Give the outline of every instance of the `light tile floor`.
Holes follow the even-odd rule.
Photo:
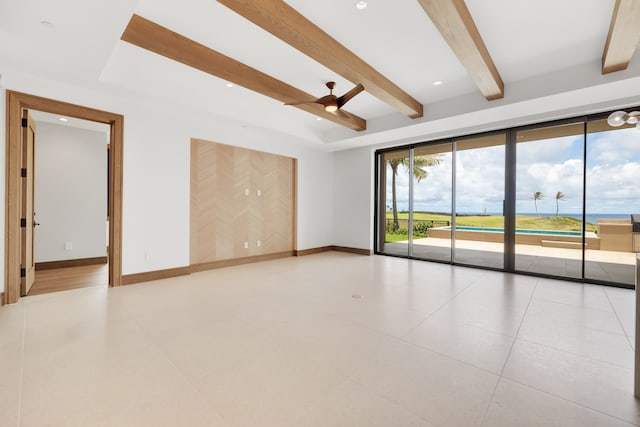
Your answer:
[[[333,252],[210,271],[151,283],[111,289],[87,288],[24,298],[17,304],[0,308],[0,426],[524,426],[618,426],[640,424],[640,403],[633,398],[634,292],[630,291],[380,256],[367,257]]]

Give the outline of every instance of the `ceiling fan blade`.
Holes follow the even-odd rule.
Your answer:
[[[335,95],[331,94],[322,97],[316,100],[317,103],[325,105],[330,103],[334,103],[337,102],[337,98]]]
[[[317,99],[313,101],[296,101],[288,103],[283,104],[286,105],[295,105],[310,104],[315,103],[323,105],[325,105],[329,104],[333,102],[337,102],[337,97],[334,95],[330,94]]]
[[[339,97],[337,101],[338,103],[338,107],[340,108],[350,100],[358,94],[364,90],[364,86],[362,84],[358,84],[352,89],[340,97]]]
[[[320,99],[315,99],[317,100],[309,101],[299,101],[286,103],[283,105],[292,106],[317,103],[322,104],[322,102],[320,102]]]

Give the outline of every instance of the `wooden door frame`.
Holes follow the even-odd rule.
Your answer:
[[[21,138],[22,129],[21,122],[23,109],[35,110],[103,123],[110,125],[109,188],[108,192],[109,218],[109,243],[108,247],[109,265],[109,286],[118,286],[122,284],[122,191],[123,169],[123,136],[124,116],[117,114],[19,92],[6,90],[6,162],[5,231],[5,290],[4,294],[5,304],[16,303],[20,296],[20,266],[21,232],[20,226],[21,210],[20,200]]]

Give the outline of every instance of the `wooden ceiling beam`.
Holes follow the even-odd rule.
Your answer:
[[[137,46],[220,78],[285,103],[303,100],[315,101],[316,97],[294,87],[222,54],[210,48],[144,18],[134,14],[121,37],[122,40]],[[366,130],[366,120],[350,113],[340,116],[327,112],[318,104],[302,104],[295,107],[356,131]]]
[[[494,100],[504,97],[504,84],[485,44],[464,1],[465,0],[418,0],[421,5],[448,44],[465,68],[470,76],[487,100]]]
[[[316,61],[355,84],[362,83],[366,91],[411,118],[418,118],[423,116],[423,105],[384,76],[374,68],[337,41],[282,0],[217,0],[219,2]]]
[[[617,0],[615,4],[607,38],[602,58],[602,74],[606,74],[626,69],[630,62],[636,46],[640,40],[640,1],[636,0]]]

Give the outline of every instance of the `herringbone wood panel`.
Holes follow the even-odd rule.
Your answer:
[[[191,168],[190,263],[195,264],[294,250],[295,160],[287,157],[195,139],[191,143]]]

